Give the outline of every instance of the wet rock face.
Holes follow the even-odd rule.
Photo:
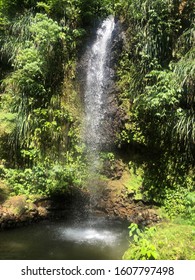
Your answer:
[[[120,131],[122,127],[121,116],[122,113],[119,107],[118,100],[118,96],[119,92],[116,86],[116,73],[119,57],[121,53],[123,45],[123,34],[122,27],[119,21],[116,21],[114,30],[112,35],[110,52],[106,62],[107,67],[106,70],[108,73],[107,75],[109,78],[108,82],[107,82],[104,94],[104,99],[103,103],[105,114],[103,126],[103,134],[107,134],[107,141],[102,147],[103,151],[105,149],[112,150],[115,145],[116,136]]]
[[[111,53],[110,60],[110,68],[113,69],[113,74],[114,74],[113,78],[115,78],[115,71],[116,67],[118,64],[118,59],[121,53],[123,48],[124,38],[124,33],[122,25],[119,20],[115,20],[116,22],[114,32],[113,30],[112,41]]]
[[[154,210],[152,205],[145,205],[144,203],[140,202],[134,202],[125,195],[125,188],[123,192],[117,195],[113,195],[113,190],[111,189],[106,189],[105,193],[103,194],[95,208],[96,209],[103,212],[112,219],[114,218],[118,218],[129,222],[130,223],[134,222],[140,225],[144,225],[144,226],[153,224],[158,222],[161,220],[160,219],[155,208]]]
[[[98,198],[92,206],[94,212],[98,210],[98,213],[102,212],[111,219],[121,219],[130,223],[133,222],[144,226],[149,225],[156,223],[160,221],[157,211],[156,207],[153,205],[145,202],[141,200],[134,200],[134,193],[129,193],[126,188],[125,185],[129,178],[129,174],[125,167],[120,164],[119,166],[120,168],[116,174],[121,175],[117,177],[115,176],[111,177],[102,190],[99,189],[99,194]]]
[[[109,159],[105,160],[103,165],[102,174],[108,178],[114,180],[118,180],[122,177],[125,167],[124,163],[120,159],[116,159],[112,162],[111,163]]]
[[[0,206],[0,230],[5,229],[29,225],[30,224],[45,219],[55,219],[71,217],[80,219],[81,218],[88,217],[89,213],[93,213],[94,215],[99,215],[108,217],[111,219],[121,219],[130,223],[134,222],[143,225],[150,225],[159,221],[160,220],[156,211],[152,205],[146,205],[141,201],[135,201],[127,195],[126,191],[121,178],[112,180],[106,185],[104,184],[98,191],[98,196],[95,196],[95,199],[90,199],[91,193],[77,189],[73,189],[65,196],[51,199],[49,198],[42,198],[34,202],[29,202],[25,196],[19,196],[13,197]]]

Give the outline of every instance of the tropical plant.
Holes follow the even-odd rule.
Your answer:
[[[194,78],[195,73],[194,62],[194,38],[193,1],[172,1],[168,0],[158,1],[116,1],[116,12],[120,14],[122,19],[128,22],[129,27],[127,26],[125,43],[118,69],[118,75],[119,79],[118,84],[121,91],[120,100],[121,104],[129,104],[122,107],[127,117],[124,129],[119,136],[119,143],[131,145],[137,143],[145,147],[144,168],[145,172],[143,186],[143,190],[152,199],[162,201],[165,196],[165,190],[177,188],[177,186],[187,186],[186,180],[190,171],[194,165],[195,144],[194,105]]]
[[[156,230],[156,228],[155,227],[147,228],[143,231],[139,228],[137,224],[133,223],[129,226],[129,236],[132,240],[130,242],[130,247],[125,253],[123,256],[123,259],[143,260],[151,260],[158,259],[158,254],[156,250],[156,247],[151,243],[149,239],[153,236]]]

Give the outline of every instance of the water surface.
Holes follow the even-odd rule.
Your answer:
[[[0,232],[0,259],[9,260],[9,259],[16,260],[37,260],[41,259],[50,260],[50,259],[57,260],[83,260],[90,259],[88,260],[105,259],[120,259],[128,246],[128,238],[127,225],[117,221],[110,221],[103,218],[99,218],[86,221],[46,221],[26,227],[9,230]]]

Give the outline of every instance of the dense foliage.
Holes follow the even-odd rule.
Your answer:
[[[11,194],[30,194],[51,195],[64,192],[68,186],[83,186],[87,175],[85,148],[81,139],[83,108],[76,71],[77,62],[87,40],[101,19],[112,13],[121,24],[123,32],[123,48],[116,68],[116,84],[119,104],[123,126],[121,132],[116,136],[117,152],[102,153],[101,160],[114,171],[115,154],[125,157],[131,173],[139,174],[131,177],[131,186],[126,187],[136,192],[134,197],[162,205],[171,219],[179,215],[191,227],[195,222],[195,187],[194,183],[195,153],[195,44],[194,0],[42,0],[0,0],[0,186],[6,184]],[[130,226],[130,237],[135,239],[130,249],[125,253],[124,258],[152,259],[176,257],[161,251],[162,245],[157,237],[156,228],[146,229],[143,233],[136,224]],[[179,254],[178,258],[194,258],[189,245],[185,254]],[[179,231],[177,226],[173,226],[173,234],[170,238],[170,244],[174,239],[174,234]],[[189,230],[193,241],[191,229],[186,226],[185,231]],[[179,236],[185,242],[187,236]],[[174,247],[179,248],[176,240]]]
[[[165,201],[170,205],[170,197],[174,195],[177,205],[193,188],[193,175],[195,148],[194,108],[195,104],[194,87],[194,10],[193,1],[165,0],[152,1],[148,0],[130,1],[119,0],[111,1],[106,0],[92,1],[80,0],[10,1],[0,0],[1,77],[0,132],[0,143],[1,159],[6,168],[19,168],[21,173],[31,167],[33,174],[37,166],[43,167],[46,161],[51,163],[62,164],[63,168],[68,164],[70,157],[78,162],[77,171],[82,167],[82,147],[79,143],[79,125],[82,115],[82,110],[75,80],[75,70],[79,47],[87,35],[86,31],[95,25],[99,19],[112,12],[119,18],[125,31],[125,37],[123,49],[118,65],[117,75],[119,88],[121,93],[119,98],[126,116],[124,128],[118,138],[118,142],[126,148],[135,144],[141,147],[143,153],[144,183],[144,194],[152,200]]]
[[[150,1],[141,1],[117,1],[116,8],[126,29],[126,39],[118,70],[118,85],[121,90],[120,100],[128,118],[119,138],[119,142],[126,147],[136,144],[143,153],[142,159],[144,171],[143,191],[146,197],[161,203],[165,203],[175,214],[183,210],[183,204],[189,192],[194,192],[194,177],[193,173],[195,160],[195,124],[194,120],[195,112],[195,78],[194,13],[194,1],[172,1],[168,0]]]
[[[0,132],[1,174],[2,178],[6,179],[16,194],[23,193],[49,193],[62,191],[67,185],[76,184],[81,184],[81,178],[85,173],[82,157],[82,146],[80,139],[80,126],[82,110],[75,80],[76,63],[80,44],[90,26],[96,25],[99,19],[106,15],[106,1],[86,1],[74,0],[16,1],[10,1],[0,0],[0,6],[1,78],[0,115]]]

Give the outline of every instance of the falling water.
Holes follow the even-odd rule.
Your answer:
[[[106,111],[104,104],[106,99],[106,89],[108,84],[109,78],[109,57],[111,46],[111,42],[112,34],[115,25],[114,21],[114,17],[111,16],[105,20],[97,31],[96,35],[96,39],[90,50],[87,71],[86,85],[85,96],[85,111],[86,115],[85,134],[85,139],[91,164],[95,172],[98,167],[99,158],[98,155],[101,148],[107,141],[105,132],[103,128],[104,124],[104,120]]]

